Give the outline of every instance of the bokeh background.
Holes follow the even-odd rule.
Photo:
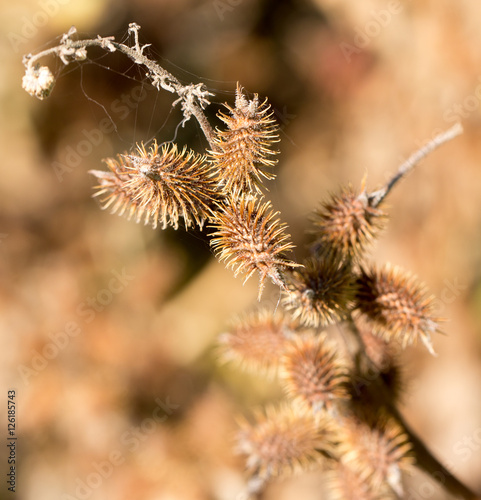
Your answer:
[[[56,498],[101,499],[233,499],[244,487],[243,461],[232,453],[237,416],[281,395],[277,386],[218,363],[214,342],[233,317],[256,304],[257,284],[254,278],[245,286],[213,258],[202,233],[152,229],[103,212],[91,197],[94,181],[86,171],[102,168],[101,159],[131,149],[137,141],[172,140],[200,151],[207,145],[194,121],[180,127],[181,111],[171,108],[173,95],[152,89],[141,71],[122,56],[92,51],[84,64],[62,68],[60,61],[47,61],[58,77],[52,96],[41,103],[21,90],[22,55],[48,46],[75,24],[81,36],[110,35],[125,41],[129,22],[140,24],[142,42],[153,44],[149,53],[184,82],[204,82],[215,95],[209,112],[213,122],[221,103],[233,101],[236,82],[270,100],[282,130],[277,180],[269,184],[269,197],[289,226],[299,259],[305,254],[309,214],[327,194],[350,182],[357,188],[365,175],[370,188],[381,186],[406,156],[439,131],[461,120],[466,133],[430,156],[389,197],[390,224],[371,253],[373,261],[396,263],[420,276],[436,296],[439,315],[449,319],[433,342],[439,355],[433,359],[422,346],[409,348],[402,357],[407,383],[402,414],[438,457],[472,488],[481,490],[481,29],[481,5],[470,0],[367,1],[325,0],[129,0],[20,0],[0,4],[0,146],[2,151],[0,183],[0,277],[1,387],[16,389],[18,409],[18,498],[41,500]],[[266,499],[322,498],[322,477],[312,473],[275,484],[266,493]],[[408,498],[445,498],[424,475],[416,475],[407,481]],[[275,308],[279,293],[271,287],[266,294],[266,302]],[[6,404],[1,404],[1,428],[6,429]],[[5,484],[1,484],[0,498],[8,498]],[[1,449],[2,472],[6,463],[5,448]]]

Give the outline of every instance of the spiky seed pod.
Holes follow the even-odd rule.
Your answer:
[[[402,491],[401,472],[410,471],[414,463],[411,445],[406,434],[397,422],[386,414],[365,414],[361,421],[358,414],[345,420],[338,450],[341,454],[341,461],[349,466],[362,479],[368,481],[372,488],[377,489],[386,483],[401,497]]]
[[[299,318],[303,326],[312,327],[326,326],[344,318],[351,305],[355,291],[353,275],[350,266],[335,256],[310,258],[305,263],[304,268],[292,272],[288,278],[287,289],[283,302],[287,309],[291,311],[294,318]]]
[[[229,115],[221,113],[217,116],[227,125],[227,130],[217,130],[216,149],[210,153],[211,160],[214,166],[215,176],[221,187],[227,193],[260,191],[262,179],[273,179],[275,175],[263,169],[272,167],[278,162],[270,157],[278,152],[272,149],[273,144],[279,141],[277,132],[278,128],[273,117],[273,113],[266,101],[260,104],[257,93],[252,100],[247,100],[242,88],[238,84],[236,94],[235,108],[225,105],[229,111]]]
[[[286,226],[275,218],[280,212],[273,212],[270,202],[263,202],[254,198],[242,195],[238,198],[229,198],[221,211],[216,212],[212,227],[216,230],[212,233],[211,245],[220,261],[225,261],[228,268],[233,269],[236,277],[239,273],[245,274],[245,283],[257,270],[260,274],[259,295],[260,299],[264,286],[266,277],[268,277],[277,285],[284,289],[283,272],[286,268],[299,266],[283,257],[285,253],[294,247],[289,240],[290,236],[285,233]]]
[[[245,421],[241,421],[241,427],[238,437],[238,452],[246,456],[246,466],[249,473],[255,476],[266,479],[284,474],[299,472],[319,463],[323,456],[321,452],[332,453],[337,440],[336,427],[326,416],[316,418],[312,413],[285,406],[279,408],[269,407],[263,412],[256,413],[256,421],[253,425]]]
[[[314,253],[327,254],[339,254],[342,258],[359,260],[368,246],[372,243],[384,226],[387,218],[383,211],[369,205],[368,197],[364,188],[358,193],[350,187],[343,189],[340,194],[332,195],[330,200],[324,203],[322,207],[314,212],[312,219],[315,229],[312,231],[316,238],[313,247]]]
[[[211,214],[211,206],[216,197],[214,181],[210,178],[208,166],[204,162],[203,157],[185,149],[179,151],[176,145],[165,144],[160,150],[156,143],[147,151],[142,143],[134,154],[119,155],[117,159],[109,158],[105,161],[111,172],[93,170],[89,172],[99,179],[98,190],[94,196],[106,195],[102,200],[102,209],[110,208],[112,213],[127,214],[128,218],[135,216],[136,223],[143,219],[145,224],[151,222],[154,228],[159,223],[164,230],[169,225],[177,229],[180,216],[184,219],[186,228],[197,224],[202,228],[204,222]]]
[[[281,375],[287,392],[290,397],[307,405],[307,407],[315,411],[319,411],[325,408],[329,410],[334,400],[345,399],[349,398],[346,386],[348,372],[347,365],[339,355],[336,345],[328,341],[326,334],[320,335],[305,335],[294,338],[285,352],[283,359]]]
[[[276,373],[283,354],[289,345],[289,339],[294,336],[297,326],[291,319],[280,313],[275,314],[265,308],[238,319],[232,326],[227,333],[222,334],[219,339],[222,359],[226,361],[233,361],[250,370],[264,372],[270,374]]]
[[[330,494],[329,498],[333,500],[396,500],[397,498],[389,488],[383,487],[375,489],[371,486],[367,480],[361,477],[357,472],[353,470],[347,465],[341,462],[336,462],[334,468],[327,473],[327,479],[329,484]]]
[[[356,306],[371,326],[375,334],[389,341],[394,340],[399,341],[403,348],[414,343],[420,338],[431,354],[435,355],[431,340],[431,334],[439,330],[438,323],[439,319],[432,316],[434,308],[434,298],[428,295],[425,286],[417,281],[416,277],[403,271],[398,267],[387,265],[381,269],[372,268],[367,270],[362,270],[358,280],[358,288],[356,300]]]

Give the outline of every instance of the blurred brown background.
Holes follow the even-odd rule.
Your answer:
[[[232,102],[237,80],[249,91],[269,97],[282,129],[277,181],[269,183],[269,196],[288,224],[300,259],[304,255],[309,212],[330,192],[349,182],[357,187],[366,174],[369,188],[380,186],[406,156],[439,131],[461,119],[466,133],[430,156],[389,196],[391,223],[372,253],[373,260],[398,264],[420,276],[438,298],[438,314],[447,318],[444,335],[433,339],[439,356],[433,359],[422,346],[407,349],[404,357],[407,386],[403,414],[436,455],[472,488],[481,489],[481,106],[481,5],[467,0],[448,1],[218,0],[194,1],[19,0],[1,5],[0,138],[2,153],[0,185],[0,325],[3,345],[1,387],[17,389],[19,447],[18,498],[45,500],[54,498],[103,499],[232,499],[244,488],[243,462],[232,453],[235,416],[280,395],[277,387],[216,363],[215,339],[234,315],[255,304],[257,285],[255,278],[245,285],[213,259],[203,234],[154,230],[103,212],[91,197],[93,181],[86,171],[102,168],[101,159],[132,148],[137,141],[173,139],[201,151],[206,145],[194,121],[179,129],[180,110],[170,108],[174,96],[152,90],[141,71],[120,55],[91,51],[87,63],[62,68],[60,61],[45,61],[59,76],[51,97],[41,103],[21,90],[22,55],[47,46],[74,24],[82,36],[111,35],[126,41],[128,22],[140,23],[142,43],[152,43],[150,54],[183,81],[203,82],[215,93],[209,113],[213,120],[221,102]],[[273,485],[265,498],[320,498],[321,479],[314,473]],[[407,498],[444,498],[423,476],[410,479]],[[117,130],[99,134],[99,123],[106,118]],[[275,308],[279,293],[271,288],[265,298]],[[7,498],[6,486],[1,484],[0,498]],[[0,418],[6,423],[4,403]]]

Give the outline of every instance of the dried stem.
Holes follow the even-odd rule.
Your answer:
[[[465,500],[480,500],[480,497],[468,488],[440,463],[426,446],[410,428],[406,423],[403,417],[395,407],[391,407],[391,411],[398,421],[403,427],[412,445],[412,449],[415,455],[418,467],[425,471],[428,475],[434,479],[446,490],[457,498]]]
[[[74,61],[79,61],[86,58],[86,49],[90,47],[98,47],[111,52],[118,51],[126,55],[136,64],[145,66],[148,70],[147,76],[151,81],[153,86],[159,90],[163,89],[176,94],[180,97],[173,103],[173,107],[180,102],[184,117],[182,124],[188,121],[192,115],[196,118],[212,150],[217,149],[214,139],[214,132],[203,111],[209,103],[208,96],[212,95],[202,83],[185,85],[154,61],[145,56],[143,52],[150,44],[139,46],[138,33],[140,26],[132,22],[129,26],[129,32],[133,34],[135,43],[133,47],[114,41],[113,37],[99,37],[95,39],[73,40],[72,36],[76,34],[76,30],[73,26],[66,35],[64,34],[59,45],[45,50],[33,55],[29,54],[24,59],[27,75],[33,75],[37,67],[39,59],[52,55],[58,56],[62,61],[66,65]]]
[[[443,144],[453,139],[462,133],[463,129],[461,123],[457,123],[447,130],[437,135],[431,140],[410,156],[406,161],[401,164],[396,173],[387,183],[383,188],[373,192],[368,195],[369,205],[373,207],[377,207],[389,193],[396,183],[406,176],[415,166],[429,154]]]
[[[411,443],[413,452],[416,458],[416,465],[423,470],[435,480],[447,491],[456,497],[465,500],[481,500],[481,498],[468,488],[449,471],[441,463],[431,452],[421,440],[407,424],[398,409],[392,404],[388,388],[383,382],[382,377],[375,380],[379,382],[376,389],[381,391],[383,400],[388,407],[390,412],[397,420],[403,428]],[[366,354],[364,349],[364,345],[359,330],[351,317],[348,324],[356,343],[355,349],[357,349],[356,356],[358,362],[363,361],[375,371],[377,368]]]

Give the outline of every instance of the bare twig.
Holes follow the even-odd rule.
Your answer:
[[[148,71],[147,76],[151,81],[153,86],[159,90],[162,88],[179,96],[173,105],[180,103],[184,118],[182,122],[183,126],[193,115],[199,123],[211,149],[215,150],[216,146],[214,142],[214,132],[203,111],[210,102],[208,97],[214,94],[210,94],[202,83],[185,85],[154,61],[144,55],[144,51],[149,45],[140,46],[138,35],[140,26],[132,22],[129,26],[129,31],[134,37],[134,46],[132,47],[114,41],[113,37],[99,37],[95,39],[73,40],[72,37],[76,34],[76,30],[73,26],[68,33],[64,34],[59,45],[45,50],[33,55],[29,54],[23,59],[26,67],[26,73],[23,80],[23,88],[40,99],[47,97],[54,85],[54,78],[47,66],[38,67],[38,60],[50,55],[56,55],[66,65],[74,61],[84,60],[87,56],[87,48],[98,47],[111,52],[118,51],[126,55],[136,64],[145,66]]]
[[[416,459],[416,463],[417,467],[425,471],[431,478],[439,483],[445,490],[449,492],[457,498],[464,500],[481,500],[481,497],[477,495],[466,486],[448,470],[442,464],[432,453],[415,433],[408,425],[397,408],[392,402],[390,391],[381,376],[371,382],[376,384],[376,390],[379,394],[384,404],[388,407],[389,411],[401,425],[408,438],[412,446],[412,450]],[[355,342],[354,351],[358,363],[363,363],[376,373],[378,369],[367,355],[365,349],[360,333],[352,317],[347,321],[347,325],[352,333]]]
[[[461,134],[463,130],[461,123],[457,123],[447,130],[437,135],[431,140],[410,156],[406,161],[401,164],[396,173],[383,188],[373,192],[368,195],[368,199],[370,206],[377,207],[384,199],[395,185],[399,181],[409,173],[419,162],[436,149],[443,144],[451,140]]]
[[[392,407],[390,408],[396,418],[403,427],[409,438],[416,460],[417,466],[426,472],[429,476],[437,481],[444,489],[452,494],[456,498],[466,500],[480,500],[480,497],[474,493],[441,464],[426,446],[410,428],[407,424],[402,416],[396,408]]]

